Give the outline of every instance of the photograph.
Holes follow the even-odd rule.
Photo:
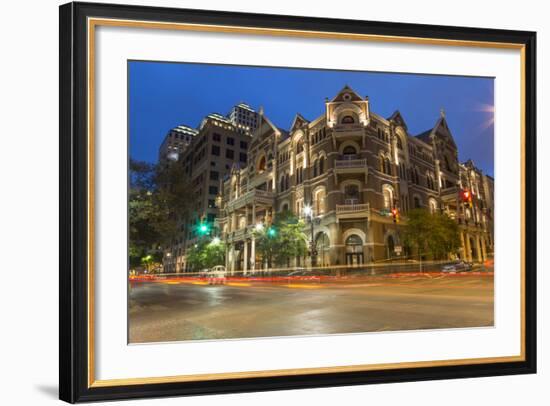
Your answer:
[[[495,266],[494,209],[494,155],[494,77],[194,63],[165,61],[127,60],[128,183],[128,266],[127,271],[128,285],[128,344],[240,339],[450,329],[494,328],[494,278]]]

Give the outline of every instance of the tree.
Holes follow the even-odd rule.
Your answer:
[[[404,240],[406,245],[412,248],[416,248],[419,255],[429,253],[433,259],[445,259],[449,254],[457,251],[460,246],[460,238],[458,226],[456,222],[443,213],[431,213],[425,209],[420,208],[409,211],[407,217],[408,217],[407,226],[404,233]]]
[[[274,223],[269,227],[256,232],[256,248],[262,256],[264,261],[267,261],[268,267],[272,267],[275,264],[279,266],[288,266],[290,259],[300,256],[304,256],[307,252],[307,237],[303,231],[304,223],[288,211],[282,213],[277,216]]]
[[[202,239],[194,246],[187,251],[187,262],[191,268],[197,271],[203,269],[209,269],[215,266],[225,264],[225,254],[226,248],[224,243],[215,239],[209,242],[207,239]]]
[[[142,258],[151,255],[156,259],[162,258],[162,248],[170,245],[179,231],[178,226],[183,218],[190,212],[192,197],[187,191],[189,190],[185,174],[182,165],[177,162],[169,162],[156,165],[131,159],[130,164],[129,217],[129,251],[130,265],[134,267],[142,264]]]

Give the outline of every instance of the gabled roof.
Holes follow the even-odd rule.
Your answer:
[[[386,119],[389,121],[393,121],[398,125],[402,127],[406,130],[407,130],[407,126],[404,119],[399,110],[396,110],[391,116]]]
[[[417,138],[427,143],[431,143],[430,134],[432,133],[433,129],[429,129],[415,136]]]
[[[301,127],[305,124],[309,124],[309,120],[305,119],[300,113],[296,113],[294,119],[290,128],[290,132],[292,132]]]
[[[363,100],[360,95],[359,95],[351,88],[346,84],[331,101],[332,102],[336,102],[357,101],[363,101]],[[348,94],[352,97],[351,98],[350,100],[344,100],[344,94]]]
[[[456,144],[449,128],[444,114],[442,114],[432,129],[427,130],[415,136],[417,138],[429,144],[431,144],[433,137],[438,136],[445,138],[447,140],[456,148]]]

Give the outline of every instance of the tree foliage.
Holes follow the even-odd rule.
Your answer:
[[[204,269],[209,269],[215,266],[225,264],[225,254],[226,248],[224,242],[215,242],[202,239],[194,246],[187,251],[187,261],[191,268],[196,271]]]
[[[420,208],[412,210],[407,213],[408,220],[404,233],[404,240],[406,245],[412,248],[416,248],[420,255],[427,253],[434,259],[445,259],[449,254],[457,251],[460,246],[460,240],[459,229],[457,223],[445,214],[437,212],[432,214],[428,210]]]
[[[262,257],[263,261],[267,261],[268,267],[279,266],[288,266],[290,259],[307,254],[307,237],[303,231],[304,223],[290,212],[284,212],[279,214],[273,224],[269,227],[265,227],[261,230],[256,232],[256,248]]]
[[[185,216],[191,206],[191,198],[185,190],[188,190],[182,166],[176,162],[170,162],[159,165],[155,165],[140,161],[130,160],[130,185],[128,206],[129,212],[129,254],[131,266],[137,266],[143,263],[143,258],[151,255],[156,261],[160,261],[162,257],[162,247],[169,245],[178,232],[178,220]]]

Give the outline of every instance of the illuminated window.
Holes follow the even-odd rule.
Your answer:
[[[314,211],[316,215],[321,215],[325,213],[326,207],[325,200],[326,202],[326,192],[324,188],[320,188],[322,189],[317,190],[314,195]]]
[[[265,171],[266,165],[266,160],[265,156],[262,156],[258,162],[257,168],[260,173],[264,171]]]
[[[393,207],[393,191],[390,185],[384,185],[383,188],[383,192],[384,208],[390,211]]]

